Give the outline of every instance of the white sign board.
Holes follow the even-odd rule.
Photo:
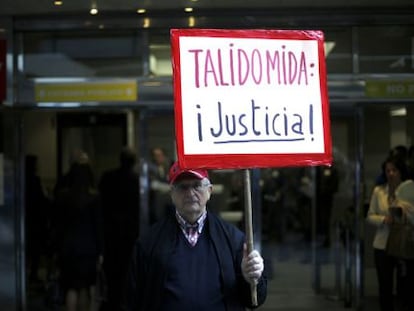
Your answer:
[[[198,32],[194,30],[172,30],[173,42],[176,126],[178,154],[184,163],[203,164],[209,168],[299,165],[306,163],[320,164],[329,162],[331,150],[329,139],[328,112],[326,88],[326,77],[323,52],[323,42],[320,31],[308,33],[291,31],[275,31],[205,30]],[[286,161],[288,156],[296,162]],[[278,160],[275,155],[281,155]]]

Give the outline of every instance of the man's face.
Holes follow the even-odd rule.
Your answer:
[[[206,209],[206,205],[211,196],[212,186],[207,178],[200,180],[196,178],[186,177],[185,179],[181,179],[172,185],[171,194],[172,200],[176,208],[178,213],[186,220],[191,223],[192,223],[198,219]]]
[[[153,157],[154,161],[158,164],[163,164],[165,161],[165,156],[162,150],[160,149],[154,149],[153,152]]]

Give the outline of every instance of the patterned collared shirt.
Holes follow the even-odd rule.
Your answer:
[[[184,218],[176,212],[176,218],[181,229],[181,230],[188,241],[192,246],[195,246],[202,231],[206,220],[207,214],[206,210],[193,225],[184,220]]]

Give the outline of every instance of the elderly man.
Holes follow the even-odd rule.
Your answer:
[[[244,234],[234,226],[224,221],[207,210],[206,205],[211,196],[212,188],[207,171],[200,169],[181,169],[176,161],[171,167],[169,173],[169,180],[171,187],[171,197],[175,207],[175,212],[153,225],[147,235],[137,242],[130,269],[126,302],[126,310],[153,310],[186,311],[200,310],[211,311],[241,311],[248,307],[253,308],[249,284],[256,284],[258,306],[265,302],[267,291],[267,283],[263,273],[264,268],[263,259],[256,250],[247,255]]]

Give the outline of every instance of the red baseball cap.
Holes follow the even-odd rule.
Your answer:
[[[187,176],[194,177],[201,180],[205,178],[209,178],[207,170],[203,169],[181,169],[177,160],[171,167],[169,171],[169,183],[172,184],[180,177]]]

